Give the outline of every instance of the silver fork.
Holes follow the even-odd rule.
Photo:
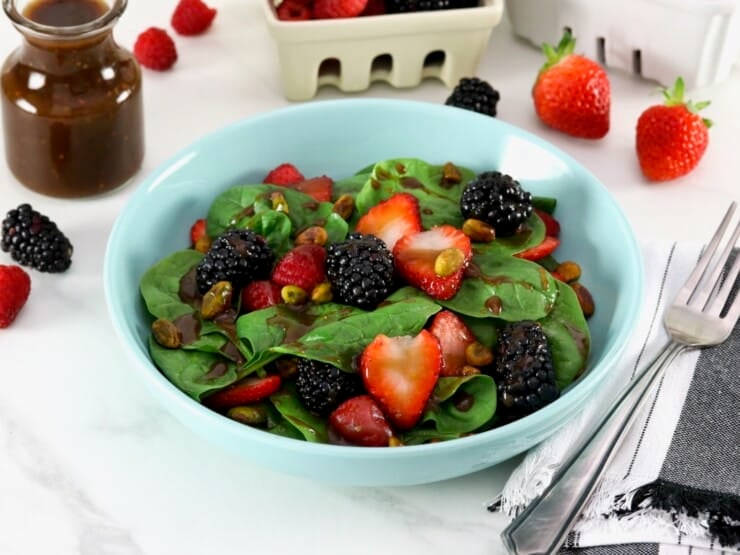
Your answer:
[[[547,489],[538,497],[503,530],[501,538],[508,552],[513,555],[550,555],[558,551],[602,476],[610,459],[631,426],[653,387],[676,356],[688,349],[717,345],[728,338],[740,316],[740,291],[728,307],[728,300],[740,271],[740,253],[736,256],[730,271],[724,270],[740,234],[739,222],[717,260],[713,262],[736,208],[733,201],[691,274],[664,315],[663,323],[671,339],[657,356],[622,393],[593,432],[585,438],[561,466]]]

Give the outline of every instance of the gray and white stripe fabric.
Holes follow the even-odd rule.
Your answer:
[[[572,555],[700,555],[704,552],[740,553],[740,325],[728,341],[718,347],[683,354],[672,364],[610,464],[607,473],[567,540],[562,552]],[[513,516],[545,488],[560,463],[614,397],[614,391],[633,379],[637,371],[652,360],[668,339],[662,324],[662,315],[696,263],[701,251],[701,244],[660,244],[643,245],[646,274],[646,288],[641,318],[620,362],[614,369],[600,395],[584,411],[581,417],[529,452],[507,482],[502,495],[501,510]]]

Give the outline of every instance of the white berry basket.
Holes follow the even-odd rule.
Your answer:
[[[452,88],[461,78],[474,76],[489,40],[492,29],[501,21],[505,0],[481,0],[479,6],[469,8],[336,19],[322,19],[303,21],[283,21],[278,19],[272,0],[263,0],[268,28],[277,45],[284,93],[288,100],[298,101],[311,99],[316,95],[319,85],[333,85],[345,92],[365,91],[373,81],[384,81],[397,88],[416,87],[425,77],[437,78]]]
[[[734,65],[740,61],[740,0],[622,0],[615,2],[588,0],[507,0],[507,11],[515,34],[540,46],[544,41],[555,45],[562,35],[564,29],[569,27],[577,41],[576,50],[607,66],[621,69],[657,81],[665,86],[672,86],[677,76],[682,76],[688,88],[707,86],[720,82],[728,77]]]

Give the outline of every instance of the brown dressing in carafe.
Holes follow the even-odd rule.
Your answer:
[[[23,16],[39,24],[60,27],[74,26],[84,24],[103,16],[110,8],[101,0],[35,0],[23,9]]]
[[[34,0],[22,9],[22,16],[13,21],[24,37],[23,44],[7,58],[2,70],[2,107],[7,163],[18,180],[32,190],[55,197],[86,197],[109,191],[128,181],[140,168],[144,151],[140,68],[131,53],[116,44],[112,35],[112,27],[117,17],[111,18],[109,12],[119,6],[121,12],[126,2],[115,2],[112,8],[100,0]]]

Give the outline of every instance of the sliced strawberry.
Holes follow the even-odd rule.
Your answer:
[[[398,193],[379,203],[373,207],[359,219],[355,230],[364,234],[372,234],[384,241],[388,249],[392,252],[397,240],[405,235],[422,231],[421,218],[418,199],[409,193]]]
[[[319,202],[327,202],[331,201],[333,181],[329,176],[321,176],[300,181],[296,183],[282,185],[289,188],[297,190],[312,197]]]
[[[282,186],[287,186],[295,184],[305,180],[304,176],[293,164],[287,163],[283,163],[272,169],[263,180],[263,183],[272,184]],[[290,9],[290,4],[288,3],[294,0],[286,0],[285,4],[289,4],[287,8]]]
[[[542,220],[544,222],[547,236],[558,237],[560,233],[560,225],[557,219],[556,219],[550,214],[542,210],[535,208],[534,211]]]
[[[202,218],[195,221],[191,227],[190,234],[191,244],[195,245],[199,239],[203,238],[206,234],[206,220]]]
[[[258,280],[250,283],[242,289],[241,300],[242,309],[246,312],[262,309],[282,302],[280,286],[268,280]]]
[[[330,429],[336,433],[340,439],[354,445],[370,447],[383,447],[388,446],[389,440],[394,434],[381,409],[373,398],[368,395],[361,395],[347,400],[337,407],[329,416]]]
[[[429,329],[430,333],[436,337],[440,344],[442,355],[442,361],[441,376],[463,376],[463,369],[466,364],[465,352],[467,347],[476,341],[475,336],[466,324],[453,312],[446,310],[442,310],[435,315]]]
[[[309,292],[317,285],[326,279],[325,270],[326,251],[322,246],[314,244],[298,245],[290,251],[278,262],[273,271],[271,279],[278,286],[295,285]]]
[[[470,239],[461,230],[449,225],[441,225],[428,230],[402,237],[396,244],[393,250],[394,264],[400,276],[408,283],[415,286],[436,299],[444,300],[453,297],[457,292],[462,282],[464,272],[472,257],[472,249]]]
[[[406,336],[390,337],[380,334],[363,350],[360,359],[360,372],[366,389],[379,403],[389,420],[399,429],[410,429],[417,423],[436,384],[442,365],[442,357],[440,345],[437,339],[426,330],[422,330],[416,337]]]
[[[532,261],[537,261],[551,254],[559,246],[560,242],[558,238],[550,236],[546,236],[544,240],[539,244],[527,250],[515,254],[516,257]]]
[[[278,374],[261,377],[248,377],[234,384],[207,397],[203,400],[203,404],[214,410],[222,411],[234,407],[248,404],[256,402],[266,398],[279,390],[281,383],[281,379]]]

